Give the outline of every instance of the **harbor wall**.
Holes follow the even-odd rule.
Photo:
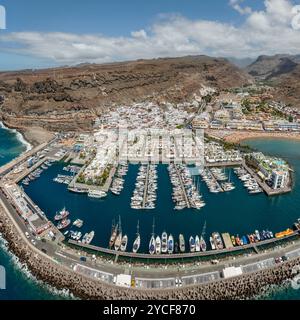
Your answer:
[[[18,256],[21,262],[26,264],[35,277],[59,289],[67,288],[76,296],[83,299],[98,299],[102,300],[123,299],[141,299],[145,300],[152,299],[164,300],[162,299],[187,300],[195,299],[202,300],[233,300],[248,299],[264,293],[269,286],[274,285],[279,285],[286,280],[293,278],[292,268],[300,263],[300,258],[288,261],[273,268],[229,279],[206,284],[174,289],[152,290],[130,289],[122,288],[102,283],[74,272],[67,268],[54,262],[51,258],[44,255],[25,241],[10,218],[7,214],[2,206],[0,206],[0,231],[8,242],[8,249]]]

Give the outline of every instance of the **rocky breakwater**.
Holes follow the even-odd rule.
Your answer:
[[[203,285],[192,286],[187,288],[179,288],[175,290],[143,290],[119,288],[102,283],[88,278],[73,272],[65,267],[57,264],[50,259],[39,253],[33,248],[21,237],[16,228],[2,207],[0,205],[0,230],[5,239],[8,241],[8,249],[18,256],[21,262],[26,264],[31,272],[36,278],[45,282],[59,289],[69,289],[74,295],[83,299],[101,299],[105,300],[118,299],[158,299],[162,300],[171,299],[179,299],[183,300],[198,299],[230,299],[234,300],[243,299],[248,299],[257,295],[264,293],[267,287],[271,285],[278,285],[293,277],[292,268],[296,265],[300,263],[300,259],[296,259],[285,263],[274,268],[247,275]]]

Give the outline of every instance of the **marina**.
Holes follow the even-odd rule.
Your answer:
[[[227,199],[224,191],[217,195],[211,192],[204,182],[200,181],[198,176],[192,176],[186,166],[178,165],[167,166],[163,165],[150,165],[146,166],[130,165],[126,171],[126,176],[124,180],[124,189],[117,199],[113,193],[108,193],[103,202],[89,202],[89,197],[85,194],[70,193],[65,186],[57,184],[55,188],[59,188],[65,195],[64,201],[69,203],[73,197],[78,206],[70,205],[72,210],[67,207],[72,214],[67,218],[73,221],[77,219],[84,221],[83,234],[89,233],[93,225],[97,226],[97,218],[99,210],[104,213],[98,218],[105,219],[108,228],[105,232],[98,232],[96,227],[93,244],[98,243],[98,246],[105,248],[112,234],[108,233],[113,220],[119,217],[108,213],[112,210],[104,209],[118,201],[123,202],[121,215],[123,219],[122,229],[120,233],[120,225],[117,226],[117,232],[119,236],[116,247],[119,250],[133,251],[133,243],[137,239],[134,227],[140,219],[139,232],[139,245],[137,251],[142,252],[149,251],[150,229],[147,233],[147,226],[152,224],[146,221],[152,218],[152,214],[138,213],[132,207],[132,202],[129,195],[131,190],[136,190],[137,186],[142,186],[139,199],[141,208],[146,194],[146,200],[149,194],[153,196],[157,192],[156,206],[152,209],[153,213],[159,212],[156,216],[156,232],[154,236],[154,242],[155,254],[164,254],[178,251],[183,253],[208,251],[230,247],[228,239],[215,232],[216,219],[222,219],[221,214],[211,217],[210,208],[213,204],[211,197],[220,197],[220,201]],[[239,192],[248,201],[255,201],[244,190],[242,183],[234,173],[237,169],[226,169],[218,170],[210,169],[209,173],[213,170],[215,180],[226,181],[230,175],[236,188],[229,195]],[[57,175],[59,171],[63,169],[63,164],[53,163],[49,169],[41,173],[40,177],[24,187],[28,189],[29,193],[32,186],[37,186],[45,176]],[[199,217],[195,218],[191,205],[195,199],[193,191],[200,196],[197,191],[201,188],[202,196],[209,205],[202,209]],[[220,232],[230,233],[230,238],[236,239],[238,234],[245,234],[246,238],[251,229],[230,227],[226,228],[223,223],[219,228]],[[181,196],[180,200],[188,203],[190,207],[186,206],[180,210],[183,215],[180,219],[176,214],[177,210],[172,206],[174,195]],[[201,236],[201,227],[205,220],[208,224],[208,230],[206,238]],[[182,232],[187,229],[181,226],[186,224],[186,216],[195,221],[194,225],[189,226],[188,231]],[[174,194],[174,187],[171,182],[174,177],[177,178],[177,187],[181,194]],[[151,193],[147,194],[149,189],[144,187],[145,183],[152,187]],[[271,229],[269,222],[260,229]],[[89,206],[89,213],[84,214],[84,206]],[[249,242],[241,237],[239,245]],[[264,201],[268,198],[262,193],[259,197]],[[259,223],[251,228],[255,230],[259,228]],[[51,184],[52,178],[51,179],[43,183]],[[173,235],[169,240],[168,232]],[[60,226],[65,229],[66,220],[64,225]],[[207,246],[205,242],[213,244]],[[131,222],[128,223],[129,214]],[[124,209],[128,213],[124,215]],[[77,209],[82,208],[82,212]],[[130,214],[131,209],[134,214]],[[175,226],[174,221],[178,221]]]
[[[269,198],[264,194],[259,194],[255,197],[251,197],[244,189],[243,184],[233,172],[232,168],[222,169],[227,178],[237,187],[229,193],[223,192],[217,195],[209,192],[207,186],[200,181],[195,170],[189,169],[192,178],[192,182],[201,193],[207,204],[200,214],[195,216],[195,210],[186,208],[182,210],[183,215],[176,214],[171,199],[172,186],[170,182],[167,166],[157,165],[157,196],[156,207],[151,214],[141,211],[130,211],[130,195],[134,189],[135,180],[140,166],[130,165],[124,184],[123,192],[116,199],[112,193],[108,194],[104,201],[95,201],[83,193],[71,193],[65,185],[54,183],[53,178],[63,172],[63,163],[59,162],[53,164],[48,168],[37,174],[40,175],[22,188],[27,191],[35,186],[46,195],[53,195],[50,201],[55,201],[59,198],[59,194],[63,192],[71,196],[70,202],[65,196],[64,202],[56,203],[50,214],[32,194],[29,199],[25,194],[12,190],[13,194],[21,199],[20,194],[30,205],[31,210],[40,210],[40,216],[44,215],[54,221],[54,215],[60,213],[63,207],[69,212],[67,219],[71,221],[68,228],[62,231],[66,237],[70,236],[69,245],[79,253],[85,256],[74,258],[83,262],[89,260],[94,261],[94,255],[112,255],[114,260],[121,266],[127,259],[131,264],[137,257],[137,262],[144,260],[150,267],[149,253],[145,246],[152,245],[154,250],[152,257],[159,265],[168,261],[177,265],[179,261],[187,263],[194,260],[195,266],[203,262],[211,270],[215,267],[220,269],[213,274],[219,279],[226,278],[231,271],[226,266],[226,259],[230,256],[236,256],[240,260],[249,260],[240,267],[235,267],[242,273],[248,273],[255,268],[259,269],[262,265],[266,268],[278,264],[279,260],[272,248],[291,247],[295,246],[299,235],[298,231],[300,223],[290,215],[286,225],[282,224],[286,216],[280,215],[280,225],[276,228],[276,220],[274,216],[276,209],[271,211],[273,218],[262,225],[257,221],[262,220],[262,212],[259,217],[251,212],[243,212],[243,222],[245,226],[245,232],[235,226],[238,219],[231,221],[231,228],[223,222],[223,227],[218,227],[218,222],[223,216],[227,220],[232,212],[228,208],[228,204],[222,202],[226,199],[233,203],[235,194],[245,200],[257,202],[263,199],[268,201],[268,205],[272,206],[274,198]],[[123,209],[120,214],[122,221],[122,228],[118,228],[119,251],[110,250],[107,245],[112,229],[108,226],[108,234],[103,246],[99,239],[98,231],[103,229],[103,223],[111,224],[111,220],[118,216],[117,211],[107,222],[106,211],[103,206],[110,198],[127,203],[126,214]],[[145,277],[135,270],[132,278],[136,287],[144,288],[149,287],[162,288],[182,285],[189,286],[190,281],[198,281],[196,276],[192,275],[185,276],[185,271],[180,272],[180,277],[171,276],[172,284],[168,284],[165,276],[156,281],[153,277]],[[156,215],[156,226],[152,233],[153,241],[148,242],[150,237],[149,232],[150,218]],[[226,211],[211,211],[216,198],[226,207]],[[133,252],[132,244],[137,238],[137,228],[140,236],[141,248],[137,253]],[[285,256],[280,257],[281,261],[294,257],[294,249],[288,249]],[[81,232],[71,227],[72,221],[79,225],[84,222]],[[167,234],[169,254],[163,253],[164,243]],[[205,273],[204,268],[199,275],[200,283],[206,282]],[[253,226],[249,228],[249,217],[258,217]],[[90,224],[90,218],[95,215],[99,218],[98,223]],[[44,242],[32,239],[32,245],[40,247]],[[198,218],[194,222],[184,226],[185,219],[191,221],[193,216]],[[171,212],[160,206],[170,202]],[[281,201],[293,196],[293,192],[281,197]],[[271,258],[264,260],[263,256],[267,249]],[[229,236],[234,247],[227,249]],[[174,227],[170,226],[177,217],[181,218]],[[73,206],[76,197],[78,201],[77,206]],[[224,267],[218,266],[219,258]],[[216,250],[211,250],[210,243],[214,246]],[[298,217],[298,212],[294,212],[294,217]],[[79,204],[82,209],[76,212]],[[80,205],[81,201],[85,202],[84,206]],[[131,214],[134,218],[129,222]],[[96,210],[91,210],[94,204]],[[160,214],[163,208],[163,218]],[[286,228],[294,223],[293,227]],[[63,253],[58,252],[61,258]],[[39,184],[44,180],[44,185]],[[137,221],[140,228],[136,227]],[[49,202],[45,205],[49,208]],[[160,212],[156,211],[159,206]]]

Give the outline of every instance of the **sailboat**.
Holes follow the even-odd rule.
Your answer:
[[[174,249],[174,239],[171,233],[168,238],[168,253],[171,254],[173,253]]]
[[[200,243],[200,239],[198,235],[196,235],[195,240],[195,248],[196,252],[200,252],[201,248]]]
[[[117,236],[118,229],[118,225],[119,224],[115,225],[115,221],[113,221],[112,226],[112,230],[110,239],[109,244],[109,246],[110,250],[113,246],[116,240]]]
[[[235,185],[234,187],[233,183],[231,183],[231,171],[229,171],[229,177],[228,182],[221,183],[223,184],[221,185],[224,191],[227,192],[231,191],[235,189]]]
[[[161,240],[159,236],[157,236],[155,242],[155,248],[156,254],[161,254]]]
[[[154,231],[155,225],[155,220],[153,217],[152,233],[152,234],[149,244],[149,252],[152,256],[155,252],[156,246],[155,239],[155,235]]]
[[[200,239],[200,245],[201,251],[205,252],[207,249],[207,245],[204,239],[206,230],[206,221],[205,221],[202,231]]]
[[[140,247],[141,237],[140,239],[139,226],[139,222],[138,220],[137,229],[136,238],[133,244],[133,252],[136,253],[137,253]]]
[[[115,241],[114,246],[114,248],[117,252],[120,249],[122,242],[123,237],[122,236],[121,219],[119,215],[119,217],[119,232]]]

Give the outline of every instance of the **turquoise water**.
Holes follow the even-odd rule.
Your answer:
[[[6,281],[7,290],[0,290],[0,300],[5,299],[57,299],[62,298],[62,296],[51,292],[45,285],[37,283],[36,281],[31,278],[28,272],[21,271],[20,266],[18,266],[16,259],[5,250],[4,242],[0,239],[0,265],[5,267],[7,276]],[[16,133],[10,130],[0,127],[0,166],[8,162],[26,150],[26,146],[21,143]]]
[[[294,215],[297,210],[300,216],[300,208],[299,204],[300,194],[300,141],[279,140],[281,139],[271,140],[258,139],[256,140],[250,140],[246,143],[254,148],[275,156],[280,156],[289,162],[295,172],[294,176],[295,182],[293,192],[288,195],[283,196],[278,199],[279,205],[281,211],[281,215],[290,217]],[[269,295],[266,299],[271,300],[300,300],[300,290],[295,290],[290,287],[282,289],[279,289],[275,292]]]
[[[0,122],[0,166],[10,161],[26,150],[26,146],[22,144],[17,135],[15,131],[4,129]]]
[[[300,215],[300,143],[283,140],[258,140],[248,142],[250,145],[265,152],[284,157],[295,168],[295,187],[291,194],[273,198],[269,198],[263,195],[255,196],[249,196],[237,178],[232,173],[232,178],[238,188],[229,194],[210,194],[205,185],[201,183],[201,191],[207,206],[200,211],[185,210],[180,212],[174,211],[171,199],[171,187],[166,167],[159,165],[159,184],[157,206],[156,210],[143,212],[130,210],[130,201],[138,168],[137,166],[130,166],[123,193],[118,197],[110,195],[104,200],[93,200],[81,195],[69,193],[64,185],[55,184],[52,180],[62,170],[63,164],[54,165],[42,174],[41,178],[30,184],[25,190],[51,219],[57,210],[64,206],[70,210],[72,220],[79,217],[86,221],[82,231],[96,230],[96,234],[93,244],[107,246],[111,228],[111,220],[121,214],[123,231],[129,235],[129,249],[134,238],[137,220],[140,220],[140,226],[142,237],[142,249],[146,251],[150,235],[153,216],[156,220],[156,233],[160,233],[165,230],[177,237],[179,233],[183,233],[187,239],[191,234],[201,233],[204,222],[207,221],[207,234],[215,231],[245,234],[257,229],[270,229],[274,231],[280,231],[291,225]],[[0,299],[61,299],[60,295],[53,293],[46,287],[27,277],[14,263],[11,256],[0,247],[0,263],[6,267],[7,273],[7,291],[0,291]],[[22,152],[24,148],[17,139],[15,134],[0,128],[0,164],[3,164]],[[279,290],[267,298],[271,299],[300,299],[300,292],[289,289],[284,291]],[[12,154],[6,152],[8,148],[12,150]]]

